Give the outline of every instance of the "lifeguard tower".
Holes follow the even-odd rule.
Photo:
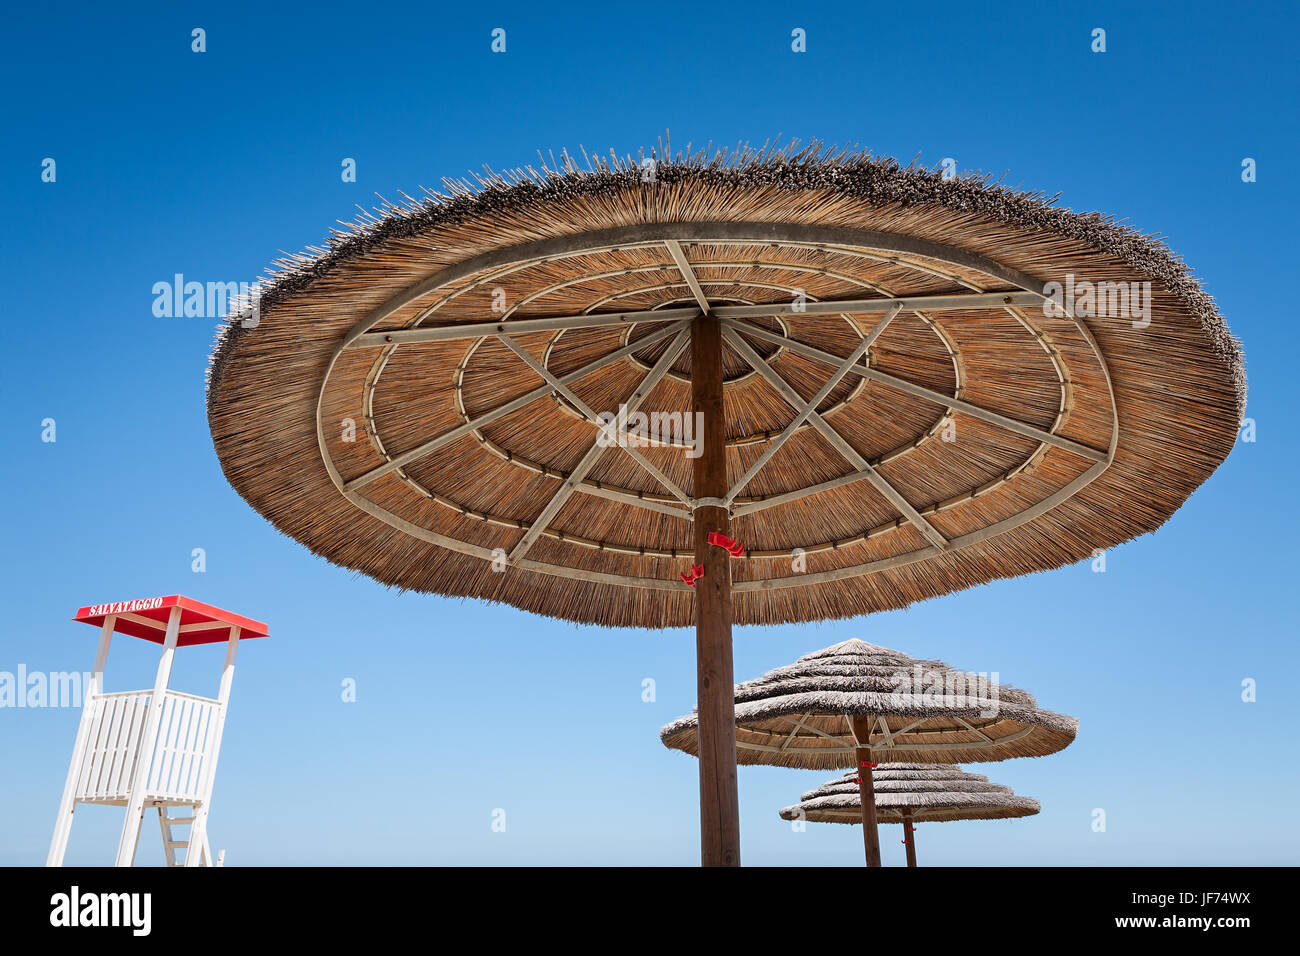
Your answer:
[[[115,866],[133,866],[143,815],[148,807],[158,811],[167,866],[220,865],[209,849],[206,826],[239,640],[269,635],[266,624],[177,595],[82,607],[73,620],[102,627],[91,678],[83,696],[83,710],[46,866],[62,866],[77,803],[123,806],[126,812]],[[115,632],[151,641],[163,647],[153,690],[102,693],[103,673],[112,636]],[[228,645],[216,699],[174,691],[168,685],[176,648],[224,641]],[[170,816],[173,808],[187,808],[188,815]],[[178,828],[188,827],[188,835],[178,836]]]

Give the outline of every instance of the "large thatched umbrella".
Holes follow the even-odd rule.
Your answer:
[[[587,162],[557,161],[383,206],[302,255],[289,258],[219,336],[207,392],[211,432],[227,479],[261,514],[316,553],[395,587],[499,601],[545,615],[611,626],[696,627],[702,735],[702,835],[706,862],[738,863],[730,625],[832,619],[888,609],[999,578],[1063,566],[1160,526],[1230,451],[1245,394],[1238,350],[1209,298],[1162,244],[1097,215],[1079,216],[976,177],[950,178],[864,155],[811,148]]]
[[[794,663],[735,686],[735,714],[738,763],[819,769],[855,766],[868,867],[880,865],[873,769],[877,761],[946,764],[962,761],[998,761],[1015,757],[1041,756],[1061,750],[1075,739],[1078,723],[1074,718],[1039,709],[1033,695],[998,682],[995,675],[960,672],[937,660],[916,660],[903,653],[854,639],[803,656]],[[699,713],[676,720],[661,730],[661,739],[668,747],[699,755]]]
[[[915,823],[967,820],[1007,819],[1037,814],[1041,808],[1037,801],[1015,795],[1010,788],[989,782],[986,776],[967,773],[955,764],[890,763],[874,771],[875,804],[878,823],[902,823],[908,867],[916,867]],[[785,820],[855,824],[862,823],[861,791],[857,772],[851,772],[803,794],[799,803],[778,811]]]

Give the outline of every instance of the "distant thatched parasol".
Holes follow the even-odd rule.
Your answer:
[[[841,618],[904,605],[1002,577],[1063,566],[1160,526],[1231,450],[1245,400],[1240,354],[1211,300],[1163,245],[1099,215],[1076,215],[976,176],[952,178],[856,153],[816,147],[604,161],[579,169],[566,155],[520,173],[487,176],[365,215],[318,249],[281,261],[256,302],[223,328],[212,362],[207,409],[218,456],[231,485],[277,527],[331,561],[400,588],[501,601],[542,614],[606,626],[697,626],[706,746],[706,858],[736,862],[738,843],[730,736],[730,625]]]
[[[967,820],[1005,819],[1037,814],[1041,808],[1037,801],[1015,795],[1010,788],[990,783],[987,777],[964,772],[957,765],[909,763],[892,763],[881,766],[874,774],[876,816],[879,823],[899,823],[903,825],[908,867],[916,866],[915,823]],[[851,772],[802,795],[800,803],[778,811],[785,820],[856,824],[862,822],[861,793],[857,772]]]
[[[868,866],[880,866],[874,795],[874,761],[946,765],[958,760],[991,761],[1056,753],[1074,740],[1078,724],[1074,718],[1039,709],[1032,695],[983,675],[959,672],[940,661],[918,661],[902,653],[855,639],[801,657],[795,664],[773,670],[761,678],[736,685],[734,698],[738,763],[819,769],[856,766]],[[661,738],[667,747],[698,754],[698,716],[694,713],[662,728]]]

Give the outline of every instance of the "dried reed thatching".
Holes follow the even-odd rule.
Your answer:
[[[962,771],[959,766],[901,763],[883,765],[874,771],[877,818],[880,823],[931,822],[1022,817],[1037,814],[1041,808],[1037,801],[1015,795],[1011,788],[990,783],[987,777]],[[857,824],[862,822],[861,801],[856,772],[851,772],[802,795],[800,803],[780,810],[780,816],[787,820]]]
[[[577,165],[566,155],[517,173],[487,175],[368,213],[331,235],[328,246],[282,260],[251,307],[221,330],[209,373],[208,414],[219,461],[233,488],[279,529],[330,561],[399,588],[500,601],[542,614],[601,625],[665,627],[692,623],[692,591],[679,577],[691,565],[692,464],[675,441],[604,451],[584,475],[581,465],[597,434],[574,399],[596,413],[614,413],[656,362],[670,369],[644,399],[645,412],[689,411],[691,353],[675,353],[669,322],[646,317],[633,326],[514,332],[512,345],[495,337],[413,340],[422,330],[462,324],[659,309],[687,311],[699,300],[671,246],[676,243],[710,305],[772,304],[772,317],[750,317],[725,351],[728,479],[740,478],[794,418],[790,403],[751,361],[754,352],[804,401],[815,396],[837,362],[872,333],[880,314],[798,311],[791,303],[1001,293],[993,303],[955,309],[905,308],[870,345],[865,362],[824,395],[817,412],[876,476],[850,463],[822,431],[805,421],[734,499],[732,531],[747,549],[733,565],[735,623],[773,623],[839,618],[901,606],[992,580],[1060,567],[1159,527],[1231,450],[1246,398],[1240,352],[1209,297],[1164,245],[1097,214],[1077,215],[974,175],[952,179],[861,153],[817,147],[659,154],[653,173],[628,158]],[[1073,276],[1096,283],[1151,282],[1150,324],[1138,329],[1129,316],[1045,316],[1038,293]],[[537,368],[562,377],[622,347],[643,346],[559,389],[547,389]],[[482,416],[542,385],[537,398],[483,423]],[[773,342],[781,331],[822,358]],[[1022,422],[1018,432],[969,408]]]
[[[949,764],[958,761],[995,761],[1056,753],[1074,740],[1079,723],[1073,718],[1039,709],[1033,696],[1021,690],[954,670],[940,661],[918,661],[903,653],[853,639],[801,657],[795,664],[773,670],[762,677],[736,685],[737,763],[816,769],[856,767],[854,738],[850,717],[870,717],[872,758],[884,765],[900,760],[929,764]],[[660,736],[665,745],[697,756],[698,717],[693,713],[662,728]]]

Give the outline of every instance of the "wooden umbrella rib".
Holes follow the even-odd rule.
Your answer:
[[[990,743],[995,742],[983,731],[973,726],[962,717],[956,715],[955,719],[964,727],[984,740]]]
[[[642,286],[610,294],[592,303],[585,311],[593,311],[604,305],[622,298],[635,297],[639,298],[654,292],[686,288],[686,282],[672,282],[653,286]],[[651,311],[658,312],[678,307],[684,302],[696,302],[692,294],[657,303]],[[745,287],[753,286],[793,294],[798,287],[743,280]],[[867,384],[865,380],[858,380],[854,392],[827,412],[837,411],[858,395]],[[757,376],[757,372],[752,369],[740,375],[727,378],[724,384],[729,387],[737,385],[751,377]],[[701,286],[715,285],[730,289],[742,283],[740,280],[710,281],[701,279]],[[687,373],[670,370],[669,376],[688,384],[691,376]],[[725,296],[729,301],[753,305],[753,299],[734,295]],[[630,339],[633,326],[623,326],[621,343],[626,344]],[[562,332],[548,342],[547,355],[561,336]],[[632,360],[648,370],[649,364],[633,355]],[[771,357],[774,361],[784,350],[779,347]],[[847,324],[856,332],[858,326],[850,319]],[[782,331],[788,332],[788,327],[778,318]],[[733,439],[728,439],[729,446],[735,443]]]
[[[689,514],[670,502],[671,494],[666,497],[647,492],[584,479],[576,488],[577,492],[650,510],[654,510],[691,520]],[[490,439],[478,428],[471,433],[485,450],[514,465],[544,476],[564,480],[568,478],[567,473],[506,450]],[[472,355],[487,338],[477,340],[469,349],[454,376],[456,410],[465,424],[471,419],[465,407],[463,389],[463,374]],[[651,334],[630,345],[625,340],[619,351],[636,361],[631,352],[658,341],[672,333],[672,327]],[[404,480],[422,494],[432,496],[430,492],[409,476],[399,471]],[[565,403],[557,400],[556,407],[565,412],[583,418],[587,417]],[[540,364],[544,369],[549,366],[549,355],[556,338],[551,338]],[[377,436],[372,433],[371,437],[381,455],[387,457]],[[655,551],[638,549],[637,553],[650,554]],[[517,522],[510,521],[511,526],[517,526]],[[623,431],[630,436],[634,433]]]
[[[1120,427],[1119,412],[1109,369],[1096,340],[1086,323],[1075,318],[1076,327],[1087,342],[1099,364],[1112,412],[1109,446],[1104,458],[1052,494],[1017,514],[971,533],[953,539],[949,544],[953,551],[979,544],[1035,519],[1075,495],[1102,475],[1110,467],[1118,447]],[[942,553],[941,549],[929,547],[844,568],[783,577],[737,582],[732,589],[738,592],[770,590],[831,582],[908,565]]]
[[[510,563],[517,563],[527,552],[549,523],[558,513],[573,493],[576,487],[595,464],[606,449],[597,440],[589,450],[539,516],[512,550],[508,559]],[[645,377],[626,403],[629,412],[635,411],[676,360],[689,342],[688,330],[682,329],[651,371]]]
[[[756,512],[859,482],[868,478],[864,472],[854,472],[811,486],[744,502],[731,510],[734,517]],[[949,355],[953,367],[956,396],[960,396],[964,385],[963,371],[957,350],[942,327],[923,312],[914,311],[915,315],[932,330]],[[875,468],[894,460],[917,448],[936,433],[953,409],[945,407],[943,413],[921,437],[886,453],[872,463]],[[1007,480],[1032,461],[1032,456],[1006,476]],[[847,404],[847,400],[823,413],[825,417]],[[1052,430],[1063,420],[1065,412],[1063,407]],[[893,298],[893,294],[882,288],[881,292]],[[867,383],[867,379],[860,379],[859,388]]]
[[[778,315],[799,314],[819,315],[843,312],[857,314],[865,314],[886,312],[895,305],[910,311],[943,311],[1000,308],[1012,305],[1026,306],[1041,305],[1045,298],[1040,293],[1023,291],[1010,291],[964,294],[953,294],[891,298],[882,298],[796,303],[792,302],[741,306],[720,306],[712,310],[719,318],[730,320]]]
[[[1058,447],[1096,462],[1105,460],[1110,452],[1091,447],[955,397],[949,396],[901,378],[863,366],[855,366],[851,372],[869,380],[879,382],[910,394],[945,406],[1002,427],[1026,437]],[[818,348],[746,323],[738,323],[733,320],[725,320],[730,328],[740,330],[751,336],[787,347],[791,351],[819,361],[836,364],[839,358]]]
[[[945,549],[949,542],[886,480],[828,423],[814,411],[809,414],[809,420],[834,448],[861,472],[865,474],[868,481],[938,549]],[[723,329],[728,342],[796,409],[803,403],[798,395],[734,329],[728,326]]]
[[[786,239],[781,242],[783,247],[808,250],[818,253],[832,253],[840,256],[902,267],[936,277],[976,292],[984,292],[979,286],[957,273],[938,269],[928,262],[910,259],[895,255],[884,255],[868,252],[861,248],[834,242],[812,242]],[[742,246],[751,245],[770,246],[772,241],[734,238],[728,243]],[[876,290],[888,296],[883,287],[876,286]],[[827,275],[836,276],[828,270]],[[1008,275],[1000,278],[1009,279]]]
[[[692,513],[684,508],[652,498],[638,497],[620,489],[612,489],[584,481],[574,489],[577,493],[597,497],[627,505],[665,514],[688,521],[692,520]]]
[[[739,494],[793,434],[797,431],[884,331],[903,308],[899,305],[889,310],[872,330],[844,360],[813,397],[800,407],[796,406],[797,414],[776,439],[772,441],[760,456],[730,489],[724,499],[729,506]]]
[[[578,277],[546,285],[520,299],[502,314],[503,319],[508,319],[514,312],[550,295],[573,287],[603,280],[647,273],[672,271],[674,267],[672,263],[656,263],[651,265],[617,269],[582,275]]]
[[[670,501],[671,496],[661,496],[651,492],[623,488],[605,483],[585,480],[576,488],[578,492],[645,509],[664,513],[689,521],[690,513]],[[402,469],[395,473],[421,495],[462,514],[505,527],[518,528],[522,525],[517,519],[477,511],[430,490]],[[480,429],[472,433],[486,450],[506,461],[547,477],[564,480],[568,474],[503,449],[484,435]],[[468,351],[455,377],[457,410],[464,424],[471,419],[465,409],[461,387],[461,375],[470,356],[487,338],[476,340]],[[377,453],[387,461],[390,457],[378,432],[370,405],[368,391],[366,413],[368,435]],[[603,548],[623,553],[658,556],[673,556],[672,552],[658,549],[632,548],[626,550],[604,543]],[[599,542],[569,535],[568,542],[595,548]],[[672,333],[670,328],[661,336],[657,333],[639,342],[639,347]],[[568,406],[558,402],[557,407],[568,410]]]
[[[693,263],[692,269],[734,270],[738,269],[792,272],[801,274],[823,276],[874,291],[891,298],[896,297],[874,282],[840,272],[801,264],[776,261],[753,260],[744,262],[712,260]],[[673,271],[676,267],[674,263],[657,263],[652,265],[634,267],[591,274],[545,286],[530,294],[502,313],[503,320],[509,317],[513,312],[553,293],[594,281],[638,274]],[[759,285],[748,279],[716,280],[715,284],[739,285],[768,288],[769,284]]]
[[[455,552],[490,562],[498,557],[497,551],[432,531],[391,512],[356,492],[342,491],[343,496],[357,508],[416,538]],[[521,569],[570,580],[625,587],[632,587],[654,591],[690,592],[688,586],[678,579],[649,578],[567,567],[523,558],[516,565]]]
[[[892,742],[922,724],[928,721],[931,717],[927,716],[913,720],[897,730],[892,732],[889,736],[890,744],[892,747]]]
[[[540,514],[525,532],[521,539],[511,551],[508,558],[510,563],[516,563],[527,552],[572,495],[575,486],[597,462],[606,449],[598,442],[590,447],[573,471],[569,479],[564,482],[559,490],[547,503]]]
[[[803,722],[809,717],[809,713],[804,713],[801,717],[795,718],[788,718],[794,725],[794,727],[781,746],[781,750],[785,750],[796,737],[800,729],[806,729]]]
[[[890,732],[888,725],[882,716],[877,715],[875,719],[881,735],[883,739],[883,745],[887,748],[893,746],[895,735]]]
[[[985,741],[962,744],[953,742],[939,743],[916,743],[900,742],[895,744],[891,750],[906,752],[929,752],[958,749],[977,753],[992,749],[996,750],[1030,735],[1036,728],[1032,725],[1028,725],[1012,733]]]
[[[677,499],[688,506],[692,504],[691,499],[677,483],[661,469],[637,449],[627,443],[627,433],[620,429],[618,447],[653,477]]]
[[[732,589],[740,592],[770,590],[830,582],[905,566],[941,554],[943,550],[936,547],[927,547],[910,552],[853,566],[767,579],[736,582]],[[971,533],[953,538],[949,543],[949,548],[954,551],[975,545],[1019,526],[1050,510],[1071,497],[1098,477],[1109,467],[1109,462],[1103,461],[1093,466],[1053,494],[1017,514]]]
[[[537,263],[617,249],[644,248],[671,238],[687,241],[717,241],[748,245],[780,243],[874,258],[944,275],[936,270],[900,257],[910,255],[975,269],[1025,290],[1042,288],[1044,283],[976,253],[915,237],[866,229],[829,227],[797,223],[702,221],[629,225],[574,235],[564,235],[511,247],[498,248],[458,263],[403,289],[359,320],[336,350],[330,365],[350,343],[387,317],[438,288],[477,272],[506,266],[502,274]],[[889,256],[863,253],[863,248],[894,253]],[[1043,297],[1035,292],[1034,302],[1041,302]]]
[[[345,483],[343,487],[345,491],[352,491],[435,451],[439,448],[524,407],[551,393],[553,387],[548,383],[530,391],[434,438]],[[580,379],[619,360],[650,343],[680,332],[690,320],[680,320],[649,335],[636,342],[621,348],[561,377],[559,381],[566,384]]]
[[[384,318],[435,290],[477,271],[481,273],[474,281],[450,292],[437,301],[421,309],[406,327],[415,329],[448,302],[479,287],[540,265],[616,250],[622,251],[658,247],[660,243],[652,238],[625,242],[584,247],[562,242],[563,249],[522,258],[501,254],[500,250],[477,257],[473,261],[484,266],[482,270],[466,269],[464,263],[451,267],[439,276],[432,277],[400,293],[368,316],[361,329],[354,329],[354,333],[367,330]]]
[[[497,338],[526,363],[534,372],[551,385],[607,437],[611,444],[620,448],[684,504],[690,504],[689,497],[674,481],[628,442],[627,432],[615,423],[606,424],[583,400],[513,339],[505,334],[498,334]]]
[[[511,250],[497,250],[460,264],[400,292],[365,318],[340,349],[345,349],[369,327],[455,277],[471,273],[479,265],[495,267],[480,282],[491,281],[538,264],[611,251],[659,246],[660,240],[645,237],[643,227],[624,227],[597,233],[608,240],[589,245],[566,236],[533,244],[539,253],[533,257],[511,258]],[[930,264],[901,257],[868,252],[852,244],[849,235],[852,231],[790,224],[781,240],[783,245],[904,266],[977,290],[976,286],[960,275],[940,270]],[[965,260],[963,264],[980,268],[997,267],[990,273],[1028,288],[1042,286],[987,259],[967,253],[943,255],[939,251],[952,252],[934,243],[883,233],[859,231],[863,237],[870,237],[873,246],[898,253],[906,250],[919,256],[950,262]],[[713,239],[740,245],[772,245],[771,239],[745,235],[745,223],[666,223],[656,228],[661,234],[678,235],[684,240]],[[420,314],[411,324],[412,328],[446,302],[467,290],[456,290]],[[826,269],[829,277],[857,282],[888,295],[885,289]],[[1031,306],[1043,298],[1035,294]],[[766,231],[767,225],[760,225],[758,231]],[[775,268],[793,267],[784,263]],[[796,235],[808,236],[797,240]]]
[[[813,726],[806,724],[801,720],[793,721],[797,724],[796,731],[800,728],[807,730],[813,735],[818,738],[829,740],[837,744],[846,745],[844,739],[825,732]],[[787,717],[787,721],[795,719]]]
[[[789,753],[783,747],[774,745],[743,741],[737,737],[737,750],[749,750],[764,753]],[[840,741],[840,746],[833,748],[816,748],[815,753],[833,753],[842,752],[853,753],[855,748]]]
[[[690,284],[683,281],[673,281],[622,290],[609,294],[594,302],[588,308],[593,310],[618,300],[640,296],[646,293],[685,288],[690,293]],[[793,292],[798,288],[783,284],[746,279],[699,279],[697,284],[703,287],[728,287],[743,286],[748,288],[787,293]],[[746,299],[740,299],[741,304],[734,307],[749,307],[763,309],[769,308]],[[815,304],[819,300],[805,292],[804,296],[809,304]],[[683,297],[683,300],[694,300],[694,294]],[[594,313],[601,315],[613,313]],[[735,302],[735,297],[728,297]],[[775,319],[780,315],[773,315]]]
[[[736,505],[732,510],[733,517],[738,517],[811,496],[866,480],[869,476],[864,472],[858,471],[811,486]],[[782,556],[788,552],[782,551]]]
[[[615,327],[640,323],[688,319],[698,312],[693,308],[653,311],[643,310],[602,314],[588,314],[478,323],[468,323],[364,333],[345,343],[345,349],[382,347],[395,344],[409,344],[470,339],[506,332],[513,334],[574,329]]]
[[[707,268],[721,271],[739,269],[787,272],[821,276],[864,288],[888,298],[897,298],[896,294],[876,283],[842,272],[794,262],[770,261],[758,259],[741,262],[714,260],[693,263],[692,268],[696,270]],[[676,268],[675,263],[670,262],[598,272],[547,285],[517,301],[502,313],[502,321],[508,320],[515,312],[548,295],[590,282],[639,274],[671,271]],[[732,285],[790,291],[790,287],[785,287],[743,279],[700,283],[703,284]],[[625,296],[618,294],[596,301],[584,311],[590,311],[601,304]],[[493,280],[500,273],[492,273],[467,288],[474,288]],[[641,287],[634,292],[640,293],[665,287]],[[962,281],[946,274],[935,273],[956,283]],[[840,255],[851,255],[847,250],[836,250]],[[790,248],[803,248],[798,244],[791,244]],[[431,315],[436,308],[421,316]],[[922,266],[908,265],[921,270]]]
[[[1063,449],[1095,462],[1103,461],[1110,455],[1107,450],[1096,448],[995,412],[956,397],[949,397],[906,380],[874,369],[864,369],[861,375],[865,378],[940,404],[999,426],[1028,438]]]
[[[691,267],[679,242],[674,239],[669,239],[665,243],[678,269],[686,282],[702,311],[707,315],[710,311],[710,304],[703,292],[699,281],[694,271]]]
[[[974,755],[999,750],[1032,734],[1037,728],[1033,725],[1027,725],[1014,732],[987,742],[946,742],[922,743],[896,742],[889,750],[894,753],[914,753],[959,752],[965,755],[965,759],[972,759]],[[745,741],[737,738],[737,748],[767,753],[790,753],[785,747],[779,745]],[[818,748],[803,748],[802,753],[813,753],[834,752],[837,748]],[[840,744],[840,749],[852,752],[854,748],[848,745],[840,738],[832,738]],[[747,731],[751,728],[741,728]]]

